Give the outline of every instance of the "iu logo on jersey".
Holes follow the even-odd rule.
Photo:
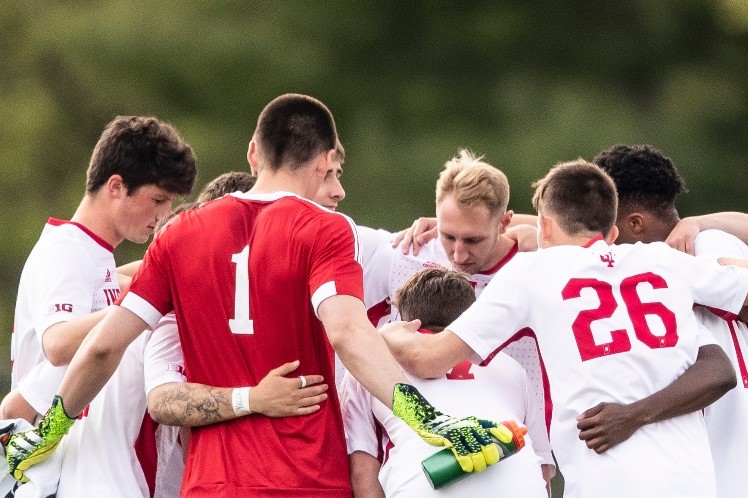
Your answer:
[[[115,303],[120,294],[120,290],[118,288],[114,289],[106,288],[103,290],[106,299],[107,305],[111,305]]]
[[[599,256],[601,260],[603,263],[607,263],[607,267],[612,268],[614,265],[614,261],[612,252],[608,252],[608,253]]]

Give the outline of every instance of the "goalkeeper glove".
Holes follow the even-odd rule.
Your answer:
[[[396,384],[393,394],[393,413],[413,429],[428,443],[435,446],[444,446],[451,449],[464,472],[481,471],[489,465],[495,464],[503,457],[514,452],[515,446],[512,442],[513,433],[511,429],[503,425],[473,417],[453,417],[443,414],[431,405],[411,384]],[[492,440],[492,436],[502,444],[501,448]]]
[[[56,395],[51,406],[37,427],[24,432],[17,433],[11,436],[6,447],[6,456],[9,472],[17,480],[21,482],[29,481],[24,472],[33,465],[46,459],[62,438],[68,431],[75,421],[66,414],[60,396]]]

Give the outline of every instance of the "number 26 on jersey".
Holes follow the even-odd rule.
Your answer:
[[[624,329],[610,331],[611,341],[599,344],[595,342],[592,331],[592,322],[612,317],[619,304],[613,292],[613,287],[610,283],[593,278],[572,278],[562,290],[562,299],[567,300],[581,297],[582,290],[590,289],[596,293],[600,303],[597,308],[580,311],[572,324],[572,328],[582,361],[625,352],[631,350],[631,341],[628,331]],[[642,302],[637,292],[637,285],[648,285],[654,289],[663,289],[668,287],[666,282],[661,276],[648,272],[624,278],[620,286],[621,298],[626,309],[632,325],[635,337],[641,342],[653,349],[675,346],[678,341],[676,315],[661,302]],[[661,320],[665,331],[663,335],[655,335],[648,325],[647,316],[653,316]]]

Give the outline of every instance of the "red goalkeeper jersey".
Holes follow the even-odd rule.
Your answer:
[[[290,194],[280,193],[268,195],[235,194],[180,214],[151,245],[122,305],[152,324],[172,309],[176,311],[188,381],[227,387],[255,385],[272,369],[295,359],[302,361],[296,375],[321,373],[334,389],[334,355],[316,311],[321,300],[340,293],[363,299],[361,266],[358,261],[358,243],[354,226],[347,217]],[[193,429],[182,492],[183,496],[349,496],[351,492],[340,408],[334,390],[318,412],[304,417],[271,418],[254,414],[228,422]]]

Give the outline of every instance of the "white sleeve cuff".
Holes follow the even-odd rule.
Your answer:
[[[152,330],[155,328],[163,316],[160,312],[147,301],[132,292],[128,292],[122,301],[120,306],[127,309],[135,314],[149,325]]]

